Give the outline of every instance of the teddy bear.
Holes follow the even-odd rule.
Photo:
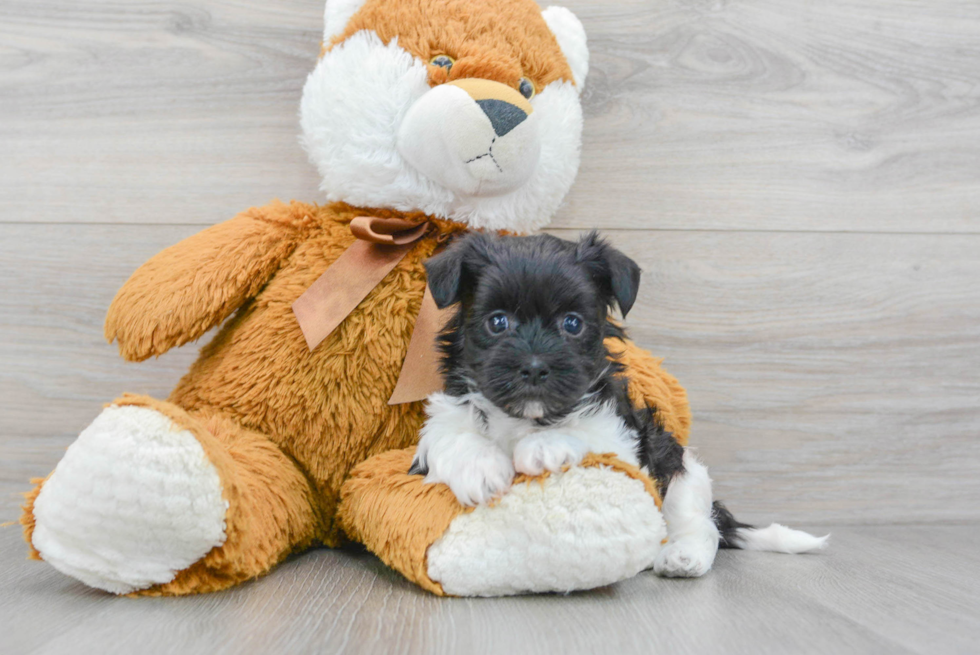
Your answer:
[[[142,361],[219,329],[166,401],[127,393],[109,403],[75,441],[52,473],[28,493],[22,523],[32,554],[85,584],[117,594],[175,595],[214,591],[263,575],[289,555],[311,547],[361,542],[403,575],[436,594],[483,595],[589,588],[615,582],[652,566],[665,535],[656,487],[644,473],[599,452],[565,473],[516,480],[512,491],[490,507],[463,508],[444,485],[426,485],[408,472],[424,415],[424,394],[432,389],[431,335],[439,324],[427,298],[424,262],[456,234],[470,229],[524,234],[546,227],[572,185],[579,163],[582,121],[580,95],[589,66],[585,31],[571,11],[526,0],[327,0],[321,56],[303,89],[300,112],[303,145],[322,178],[323,204],[272,202],[207,229],[151,257],[121,288],[108,310],[104,333],[126,360]],[[651,355],[628,341],[610,345],[625,365],[635,402],[655,408],[657,420],[684,445],[691,421],[684,389]]]

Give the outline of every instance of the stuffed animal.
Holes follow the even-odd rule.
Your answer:
[[[432,389],[428,351],[437,316],[429,311],[423,262],[455,233],[473,229],[527,233],[546,226],[574,181],[579,159],[582,118],[579,96],[589,67],[584,29],[571,11],[520,0],[327,0],[322,56],[305,84],[301,106],[302,142],[320,173],[327,204],[279,203],[253,208],[158,253],[131,276],[110,306],[104,332],[127,360],[140,361],[195,340],[217,325],[220,330],[166,400],[127,394],[109,403],[71,446],[54,471],[28,494],[22,521],[32,554],[90,586],[121,594],[174,595],[219,590],[266,573],[288,555],[319,544],[334,548],[349,539],[362,542],[407,577],[435,593],[486,595],[595,587],[628,577],[651,565],[665,534],[656,488],[640,470],[599,453],[564,473],[516,481],[512,490],[495,505],[464,509],[444,485],[428,485],[408,473],[423,416],[422,396]],[[690,418],[684,390],[649,354],[628,343],[615,346],[630,378],[635,401],[655,408],[662,427],[686,444]]]

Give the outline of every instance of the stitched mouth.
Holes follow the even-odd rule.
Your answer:
[[[496,140],[496,137],[494,137],[487,152],[477,156],[465,161],[464,163],[467,164],[471,163],[483,158],[489,157],[496,167],[500,173],[503,173],[503,170],[493,155],[493,146]]]

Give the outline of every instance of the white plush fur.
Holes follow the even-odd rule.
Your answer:
[[[327,0],[325,5],[323,42],[328,45],[332,38],[341,34],[354,14],[365,4],[366,0]]]
[[[148,408],[109,406],[92,422],[69,448],[38,496],[33,509],[36,522],[32,543],[46,561],[60,571],[91,586],[120,594],[171,581],[179,570],[183,570],[225,541],[225,513],[228,507],[217,472],[193,434],[174,425],[168,417]]]
[[[426,409],[428,417],[422,429],[416,456],[428,466],[427,483],[447,483],[463,505],[484,504],[506,491],[516,471],[536,475],[546,470],[558,473],[565,465],[577,465],[587,453],[614,453],[624,462],[637,465],[636,436],[608,404],[591,405],[576,411],[552,425],[540,426],[531,420],[509,416],[477,392],[458,398],[439,392],[429,396]]]
[[[829,534],[822,537],[817,537],[805,532],[789,528],[780,524],[774,523],[765,528],[739,528],[736,532],[735,545],[744,550],[766,551],[793,554],[812,552],[823,549],[828,545]]]
[[[566,592],[603,586],[631,577],[652,565],[666,534],[663,520],[653,500],[641,482],[605,468],[575,467],[564,473],[551,475],[542,483],[518,484],[494,506],[478,506],[473,512],[457,517],[443,536],[427,550],[427,574],[448,593],[461,596],[495,596],[539,592]]]
[[[426,63],[412,57],[394,40],[385,45],[372,31],[361,31],[327,51],[306,82],[301,105],[302,142],[322,178],[321,188],[329,201],[342,200],[357,206],[388,207],[404,211],[418,211],[466,223],[475,228],[529,232],[547,225],[573,183],[579,164],[582,123],[581,108],[575,84],[558,81],[548,85],[531,99],[540,146],[536,164],[518,188],[495,195],[455,191],[426,176],[407,162],[397,148],[398,131],[410,108],[429,92]]]
[[[670,577],[698,577],[704,575],[711,568],[719,546],[719,532],[712,518],[712,497],[711,482],[706,467],[698,461],[690,450],[685,450],[683,460],[685,471],[671,481],[663,500],[662,511],[668,528],[669,542],[659,553],[654,563],[654,570],[659,575]]]
[[[589,54],[587,43],[586,33],[583,26],[575,14],[565,7],[551,6],[542,11],[542,15],[556,39],[571,69],[576,85],[580,92],[584,85],[589,69]]]

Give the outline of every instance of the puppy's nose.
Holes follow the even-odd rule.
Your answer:
[[[549,370],[545,363],[537,357],[532,357],[522,368],[520,373],[523,380],[532,386],[536,386],[545,382],[549,374]]]
[[[523,109],[506,101],[497,99],[482,99],[476,101],[484,113],[488,117],[497,136],[502,138],[526,119],[528,115]]]

